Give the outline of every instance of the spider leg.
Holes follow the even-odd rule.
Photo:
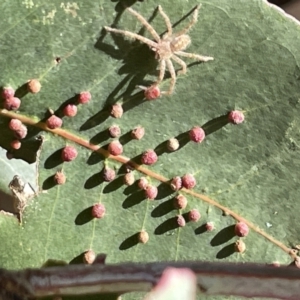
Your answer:
[[[163,80],[165,74],[166,66],[166,62],[163,58],[161,61],[160,59],[159,67],[160,71],[158,79],[156,83],[157,84],[161,83]]]
[[[162,92],[162,94],[172,95],[171,94],[173,93],[176,81],[176,73],[173,65],[171,60],[170,59],[166,59],[166,64],[171,76],[171,81],[169,89],[167,92]]]
[[[208,61],[214,60],[214,58],[212,57],[199,55],[197,54],[184,52],[182,51],[178,51],[174,52],[174,54],[185,57],[197,59],[196,60],[207,62]]]
[[[201,5],[197,5],[197,6],[193,13],[192,19],[188,25],[183,29],[174,35],[177,36],[178,36],[186,34],[197,21],[199,10],[201,7]]]
[[[137,12],[131,8],[130,7],[126,9],[139,20],[146,28],[157,42],[159,42],[161,40],[160,37],[156,31],[148,22],[144,17]]]
[[[178,63],[178,64],[183,68],[176,73],[180,74],[186,74],[187,70],[187,67],[185,62],[175,55],[174,55],[170,58],[172,59]]]
[[[151,40],[147,38],[137,34],[129,31],[121,30],[105,26],[106,27],[104,27],[106,31],[124,35],[124,36],[128,36],[130,38],[138,40],[150,46],[152,50],[156,49],[158,48],[158,44],[156,42],[152,41]]]
[[[167,33],[166,35],[167,37],[172,35],[172,26],[171,22],[169,18],[163,10],[161,6],[159,4],[158,6],[158,10],[161,15],[163,18],[167,27]]]

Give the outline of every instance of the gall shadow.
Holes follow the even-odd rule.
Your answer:
[[[169,184],[163,183],[162,183],[156,188],[158,189],[158,193],[156,198],[154,199],[156,200],[160,200],[165,198],[170,195],[174,193],[174,192],[171,188]]]
[[[20,149],[16,150],[15,149],[11,149],[10,143],[14,138],[12,133],[9,129],[9,131],[3,130],[1,133],[0,143],[0,147],[7,150],[12,156],[13,158],[17,159],[21,159],[25,161],[30,164],[36,162],[37,154],[41,147],[43,140],[42,136],[39,135],[29,139],[26,137],[27,138],[21,140],[22,145]]]
[[[143,154],[140,154],[136,156],[132,158],[131,158],[130,162],[131,161],[137,164],[142,165],[141,161],[142,155]]]
[[[131,6],[137,2],[142,2],[145,0],[110,0],[113,2],[117,2],[116,6],[115,7],[115,11],[119,13],[121,13],[127,8],[125,7],[129,7]]]
[[[118,177],[112,181],[110,182],[104,187],[103,192],[105,194],[113,192],[117,190],[123,186],[124,184],[123,178],[124,177],[120,176]]]
[[[61,157],[62,149],[64,148],[60,148],[50,155],[45,161],[44,165],[45,169],[50,169],[54,168],[58,166],[63,162]]]
[[[93,151],[90,155],[88,159],[87,158],[87,163],[88,165],[92,165],[97,164],[105,160],[105,159],[100,153]]]
[[[159,235],[165,234],[167,232],[175,229],[179,227],[178,223],[177,222],[177,217],[173,217],[169,219],[168,219],[158,226],[156,228],[154,232],[154,234]]]
[[[131,132],[132,131],[128,131],[119,138],[120,143],[124,146],[125,145],[131,141],[132,141]]]
[[[104,130],[98,133],[90,139],[90,143],[96,145],[103,143],[103,142],[108,140],[110,137],[108,129],[104,129]]]
[[[226,258],[235,253],[235,243],[232,243],[228,245],[223,248],[217,253],[216,258],[221,259],[222,259]]]
[[[120,244],[119,249],[122,250],[126,250],[138,244],[138,239],[139,233],[136,233],[126,239]]]
[[[80,253],[78,256],[77,256],[72,259],[69,263],[71,265],[84,264],[84,256],[85,252]]]
[[[228,114],[218,117],[213,119],[209,121],[203,125],[202,124],[202,128],[205,132],[206,136],[215,132],[225,126],[229,123],[228,118]]]
[[[68,265],[68,263],[62,260],[49,259],[40,267],[44,268],[53,267],[64,266]]]
[[[107,33],[105,29],[103,28],[97,41],[94,46],[98,50],[105,53],[114,59],[124,61],[118,72],[119,75],[126,75],[117,85],[106,99],[103,110],[90,118],[86,123],[81,126],[80,130],[87,130],[102,122],[109,114],[109,110],[106,108],[121,100],[124,104],[123,108],[125,112],[141,103],[144,97],[142,91],[132,95],[137,85],[141,85],[144,79],[147,74],[153,74],[157,76],[157,66],[158,62],[155,58],[155,54],[148,46],[137,41],[131,41],[125,38],[124,36],[112,33]],[[126,5],[122,6],[122,8],[115,18],[112,27],[116,27],[123,12]],[[113,39],[114,45],[104,43],[104,39],[108,34]],[[137,34],[144,35],[145,29],[143,26]],[[149,20],[150,23],[154,17],[154,13]]]
[[[59,107],[59,108],[53,113],[57,116],[61,118],[65,117],[64,116],[63,109],[69,104],[73,104],[77,106],[78,104],[78,100],[77,102],[79,95],[80,94],[77,94],[73,96],[62,103]]]
[[[85,185],[84,183],[84,188],[86,189],[90,189],[94,188],[98,186],[102,183],[104,182],[103,176],[103,172],[102,170],[99,172],[94,174],[86,180]]]
[[[44,190],[48,190],[54,187],[55,186],[56,186],[55,180],[54,179],[54,175],[49,176],[47,179],[45,179],[42,185],[42,189]]]
[[[128,186],[126,186],[126,187],[123,192],[126,196],[127,196],[136,192],[139,190],[140,190],[138,186],[138,181],[135,181],[132,185]],[[123,177],[122,179],[124,178],[122,175],[121,177]]]
[[[218,246],[223,244],[227,242],[235,236],[235,230],[234,232],[235,225],[231,225],[229,226],[224,228],[217,233],[210,242],[211,246]]]
[[[203,224],[194,230],[195,234],[195,235],[199,235],[204,233],[207,232],[206,225],[207,224]]]
[[[161,217],[165,215],[174,210],[175,210],[174,205],[174,198],[170,199],[161,203],[156,207],[155,207],[151,213],[151,216],[155,218]]]
[[[137,205],[143,201],[146,200],[145,195],[143,190],[140,190],[128,196],[124,201],[122,205],[123,208],[126,209],[127,209],[136,205]]]
[[[79,131],[84,131],[93,128],[107,120],[110,115],[110,109],[108,108],[104,108],[97,113],[91,117],[84,123],[83,123],[79,129]]]
[[[21,86],[16,89],[15,93],[15,97],[19,98],[20,99],[24,97],[29,93],[27,85],[27,82],[25,83]]]
[[[76,216],[75,221],[75,225],[83,225],[89,222],[93,219],[92,212],[92,210],[93,206],[90,206],[82,211]]]

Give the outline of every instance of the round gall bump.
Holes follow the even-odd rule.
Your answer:
[[[186,197],[183,195],[180,194],[178,195],[174,198],[174,207],[177,209],[185,209],[187,205],[188,202]]]
[[[41,84],[38,79],[33,79],[29,81],[28,80],[27,87],[27,88],[29,92],[34,94],[38,93],[41,89]]]
[[[121,118],[123,114],[123,108],[121,104],[117,103],[113,105],[111,109],[111,112],[110,113],[112,117],[117,118]]]
[[[145,89],[144,94],[145,98],[148,100],[154,100],[160,97],[161,93],[159,87],[157,85],[153,85]]]
[[[157,162],[158,158],[157,155],[154,150],[150,149],[146,151],[142,154],[141,161],[141,163],[147,165],[151,165]]]
[[[80,104],[84,104],[88,103],[91,99],[91,95],[89,91],[85,91],[81,92],[78,96],[78,103]]]
[[[148,185],[148,181],[146,177],[141,177],[138,182],[138,187],[143,190],[144,190],[146,189]]]
[[[59,172],[56,172],[54,176],[54,180],[57,185],[61,185],[65,184],[66,180],[66,176],[65,175],[62,171],[57,171]]]
[[[86,251],[84,254],[83,258],[83,262],[86,264],[93,264],[94,260],[95,262],[96,256],[96,255],[94,251],[90,249],[91,250]]]
[[[201,217],[201,215],[197,209],[191,209],[193,210],[189,211],[188,216],[189,221],[193,222],[197,222]]]
[[[245,252],[246,248],[246,247],[245,243],[241,240],[240,239],[236,241],[234,247],[236,252],[242,253]]]
[[[111,137],[114,138],[119,137],[121,134],[121,130],[119,126],[117,125],[112,125],[108,130]]]
[[[184,227],[186,224],[186,222],[183,216],[182,215],[178,215],[176,218],[176,221],[179,227]]]
[[[189,132],[189,136],[191,141],[198,143],[201,143],[205,138],[205,134],[204,130],[200,127],[198,126],[196,126],[192,128]]]
[[[75,148],[72,146],[67,146],[62,149],[61,157],[64,162],[68,162],[72,161],[76,158],[78,154],[76,148]]]
[[[240,237],[244,237],[248,235],[249,231],[249,228],[247,224],[243,222],[238,222],[235,226],[235,234]]]
[[[113,181],[116,177],[116,173],[114,169],[107,167],[106,166],[103,170],[103,180],[107,182],[109,182]]]
[[[7,99],[8,98],[14,97],[15,94],[15,90],[13,88],[8,86],[9,87],[4,87],[1,94],[3,99]]]
[[[21,142],[18,140],[13,140],[10,144],[11,148],[16,150],[20,149],[21,145]]]
[[[9,123],[9,128],[14,131],[19,130],[21,128],[22,124],[22,122],[20,120],[16,119],[11,119]]]
[[[116,156],[122,154],[123,150],[123,147],[121,143],[117,140],[116,141],[112,141],[108,146],[108,152],[112,155]]]
[[[158,191],[157,187],[152,185],[148,185],[145,190],[145,197],[150,200],[154,200],[157,196],[158,195]]]
[[[53,129],[59,128],[61,127],[63,123],[62,119],[54,115],[50,116],[46,121],[46,124],[48,128]]]
[[[15,138],[20,139],[22,139],[26,137],[27,135],[27,128],[26,126],[22,124],[19,129],[14,131],[14,134]]]
[[[103,218],[106,212],[105,206],[104,205],[100,203],[97,203],[93,205],[92,210],[92,215],[93,217],[98,219]]]
[[[145,133],[145,129],[143,127],[139,126],[135,128],[134,128],[131,133],[131,137],[134,139],[138,140],[142,139]]]
[[[138,238],[138,242],[144,244],[148,242],[149,238],[149,234],[145,231],[144,230],[140,232],[139,231]]]
[[[233,124],[239,124],[243,123],[244,119],[245,119],[244,115],[242,111],[231,111],[228,115],[228,121]]]
[[[19,108],[21,104],[21,100],[19,98],[15,97],[9,97],[11,98],[6,98],[4,101],[4,108],[8,110],[17,110]]]
[[[181,177],[177,176],[173,178],[170,183],[170,186],[173,191],[177,191],[181,189],[182,187],[182,181]]]
[[[77,106],[73,104],[69,104],[67,105],[66,105],[63,111],[64,116],[70,117],[74,117],[77,113]]]
[[[212,222],[207,222],[205,225],[206,230],[209,232],[213,230],[214,230],[214,223]]]
[[[178,150],[180,145],[178,139],[174,138],[172,138],[168,140],[167,145],[168,150],[172,152]]]
[[[195,177],[191,174],[186,174],[181,178],[182,180],[182,186],[187,189],[191,189],[195,187],[196,183],[196,181]]]
[[[129,186],[133,185],[135,181],[135,178],[133,173],[131,172],[127,173],[124,175],[124,183]]]

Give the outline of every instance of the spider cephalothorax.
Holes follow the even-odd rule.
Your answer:
[[[156,53],[156,57],[159,61],[159,75],[157,80],[153,85],[159,85],[162,81],[165,75],[166,67],[169,71],[171,76],[171,82],[168,92],[161,92],[169,95],[173,93],[176,80],[176,73],[173,65],[172,60],[178,63],[182,68],[177,74],[185,74],[187,70],[186,63],[180,58],[178,56],[193,58],[199,61],[205,61],[213,60],[213,57],[199,55],[197,54],[184,52],[191,42],[191,38],[186,34],[197,21],[198,13],[200,8],[199,4],[194,11],[192,19],[186,27],[177,33],[173,33],[173,30],[171,22],[169,18],[159,5],[158,10],[165,22],[168,32],[161,37],[151,25],[147,21],[144,17],[134,10],[130,8],[126,9],[137,18],[146,28],[155,40],[153,41],[145,37],[129,31],[106,27],[104,28],[108,31],[121,34],[130,38],[136,39],[146,44]]]

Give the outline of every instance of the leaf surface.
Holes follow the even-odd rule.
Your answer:
[[[16,269],[41,266],[51,259],[75,263],[81,260],[83,252],[88,249],[107,254],[107,262],[179,260],[215,260],[289,263],[292,259],[283,250],[299,243],[299,231],[298,212],[300,208],[297,173],[300,166],[299,151],[300,140],[299,127],[299,24],[263,1],[221,0],[202,1],[198,22],[190,32],[192,43],[187,51],[214,57],[214,61],[199,64],[188,58],[188,71],[186,75],[179,75],[174,95],[147,102],[135,85],[146,85],[156,80],[157,63],[153,52],[145,45],[114,34],[105,33],[102,27],[111,25],[150,37],[138,21],[123,9],[121,2],[80,0],[76,2],[46,1],[38,0],[34,4],[29,1],[5,2],[1,4],[0,16],[7,21],[0,24],[1,84],[15,87],[22,101],[17,117],[30,124],[45,120],[49,108],[60,114],[65,105],[73,101],[76,94],[88,90],[93,95],[90,103],[78,106],[78,114],[73,118],[64,117],[63,129],[54,134],[37,125],[28,126],[29,132],[20,151],[14,153],[15,157],[28,158],[37,155],[39,194],[29,204],[24,213],[23,224],[19,225],[17,219],[4,214],[0,215],[1,231],[0,260],[2,268]],[[114,158],[107,159],[102,155],[82,146],[91,143],[105,148],[111,140],[106,130],[113,124],[119,125],[122,131],[120,140],[124,147],[124,156],[138,162],[139,155],[147,149],[155,149],[159,156],[158,163],[145,169],[150,182],[159,188],[158,198],[153,201],[146,200],[142,191],[135,185],[128,187],[123,184],[124,165]],[[183,214],[196,207],[202,215],[198,223],[189,223],[183,228],[176,228],[174,218],[179,213],[171,204],[175,195],[168,185],[156,179],[183,176],[186,172],[194,174],[197,182],[194,195],[187,193],[188,205]],[[273,242],[263,237],[256,228],[244,239],[247,247],[245,254],[234,253],[234,218],[222,215],[220,208],[203,201],[206,196],[253,224],[274,238]],[[188,23],[197,1],[172,3],[165,0],[159,2],[169,16],[176,32]],[[167,28],[156,9],[156,1],[136,2],[132,7],[143,15],[160,34]],[[1,146],[8,149],[12,136],[7,125],[12,115],[0,110],[0,119],[2,135]],[[201,145],[188,141],[188,131],[194,126],[203,126],[207,136]],[[65,145],[73,145],[79,151],[76,160],[68,163],[61,163],[60,152]],[[244,111],[246,121],[240,125],[227,124],[227,113],[235,109]],[[36,95],[26,93],[23,85],[31,78],[38,78],[42,84],[42,90]],[[93,220],[90,214],[91,206],[99,201],[106,206],[106,216],[100,220]],[[118,172],[116,181],[105,183],[100,174],[105,164]],[[120,120],[109,116],[110,105],[123,102],[124,114]],[[179,137],[181,148],[172,154],[166,150],[166,141],[172,137]],[[139,141],[130,139],[130,131],[138,125],[145,127],[145,137]],[[55,187],[52,175],[62,169],[68,179],[65,185]],[[145,229],[151,237],[146,245],[137,244],[137,233]],[[212,233],[205,232],[204,225],[208,220],[214,222],[216,229]],[[168,73],[160,89],[167,90],[170,83]],[[35,139],[39,135],[44,136],[41,150]],[[141,172],[134,171],[136,179],[142,176]],[[287,247],[275,245],[277,241]]]

